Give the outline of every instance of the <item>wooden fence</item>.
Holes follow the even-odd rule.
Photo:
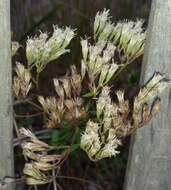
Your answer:
[[[0,0],[0,179],[3,179],[3,177],[8,176],[13,176],[13,160],[12,129],[12,120],[13,122],[12,115],[12,104],[11,83],[11,77],[12,73],[11,68],[11,40],[10,19],[10,0]],[[13,190],[13,189],[12,185],[3,186],[3,188],[2,188],[0,184],[0,189],[3,189]]]
[[[155,119],[147,126],[137,131],[137,133],[132,139],[126,177],[125,182],[125,190],[171,190],[171,122],[171,90],[169,87],[162,96],[162,103],[161,112],[159,116]],[[156,71],[166,74],[167,77],[171,79],[171,0],[153,0],[151,9],[151,13],[149,23],[148,35],[146,45],[143,65],[142,68],[142,78],[141,82],[143,83]]]

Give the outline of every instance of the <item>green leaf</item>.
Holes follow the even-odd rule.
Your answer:
[[[131,76],[129,80],[129,85],[131,86],[137,83],[138,81],[139,83],[140,78],[140,74],[138,72],[134,72]]]
[[[52,132],[51,139],[51,143],[52,145],[56,145],[59,144],[59,137],[60,139],[59,134],[59,130],[55,130]]]
[[[80,146],[80,144],[73,144],[71,147],[71,152],[73,152],[77,150]]]
[[[95,93],[93,92],[89,92],[85,94],[84,93],[83,97],[88,97],[86,98],[90,97],[95,96]]]

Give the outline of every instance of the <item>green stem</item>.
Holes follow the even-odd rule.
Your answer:
[[[62,146],[63,145],[56,147],[52,147],[51,150],[56,150],[65,149],[71,147],[68,145],[64,145]]]

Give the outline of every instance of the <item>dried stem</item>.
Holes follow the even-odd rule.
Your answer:
[[[54,190],[57,190],[57,184],[55,176],[56,176],[56,172],[55,169],[56,171],[55,167],[53,167],[52,172],[53,180],[53,184]]]
[[[99,189],[103,190],[103,188],[99,185],[94,183],[94,182],[84,179],[78,177],[66,176],[57,176],[56,178],[62,179],[66,179],[79,181],[83,183],[93,184],[95,186]]]

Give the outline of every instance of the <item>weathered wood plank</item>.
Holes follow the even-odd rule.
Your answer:
[[[162,96],[162,106],[160,115],[144,128],[140,129],[137,133],[132,139],[130,150],[130,154],[128,164],[127,172],[125,180],[125,190],[171,190],[171,90],[169,87]],[[146,45],[145,52],[144,61],[142,71],[142,83],[149,79],[155,71],[160,71],[161,73],[165,73],[167,77],[171,79],[171,0],[153,0],[152,4],[149,24],[148,37]]]
[[[5,176],[13,176],[13,160],[12,139],[12,107],[11,86],[11,51],[10,53],[11,46],[11,42],[10,21],[10,0],[0,0],[0,178],[3,178]],[[7,190],[13,189],[11,185],[9,187],[9,185],[3,188],[4,189],[9,189]]]

